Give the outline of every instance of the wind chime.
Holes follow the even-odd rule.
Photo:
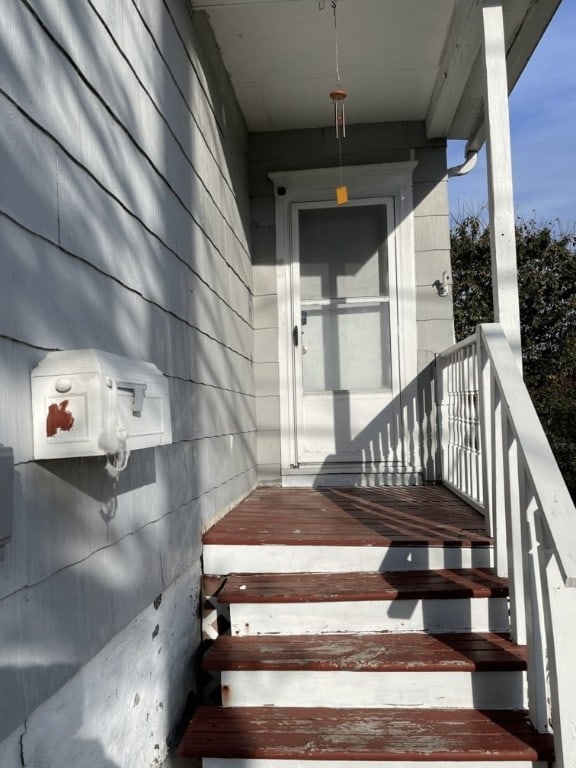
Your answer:
[[[337,0],[331,0],[331,6],[333,11],[334,27],[335,53],[336,79],[336,87],[329,94],[334,106],[335,135],[338,142],[339,160],[339,185],[336,189],[336,200],[338,205],[342,205],[348,203],[348,191],[347,187],[343,182],[342,153],[342,139],[346,137],[345,100],[347,96],[347,92],[341,86],[341,81],[339,61],[339,51],[337,17]],[[325,6],[324,0],[320,0],[319,5],[319,10],[323,10]]]

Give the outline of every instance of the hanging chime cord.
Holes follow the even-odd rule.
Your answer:
[[[331,6],[333,10],[334,28],[335,50],[336,77],[336,82],[340,85],[341,81],[339,65],[339,46],[338,39],[337,16],[337,0],[332,0]]]
[[[337,84],[341,84],[340,68],[339,61],[339,44],[338,37],[337,14],[337,0],[332,0],[331,5],[333,11],[334,27],[335,57],[336,79]],[[339,172],[339,185],[343,186],[342,150],[342,130],[338,130]],[[336,115],[336,120],[338,120],[337,103],[335,103]]]

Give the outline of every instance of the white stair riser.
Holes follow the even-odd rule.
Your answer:
[[[390,547],[386,548],[378,547],[285,546],[275,545],[246,546],[224,545],[205,545],[203,549],[204,573],[212,575],[238,573],[369,572],[401,571],[452,568],[491,567],[493,563],[493,549],[486,547]]]
[[[547,764],[543,762],[513,761],[456,761],[452,762],[440,761],[367,761],[297,760],[255,759],[248,758],[238,759],[216,758],[203,758],[202,762],[203,768],[547,768]]]
[[[419,631],[440,632],[477,631],[489,631],[504,632],[509,630],[507,598],[463,598],[459,599],[431,599],[419,600],[327,602],[319,603],[233,604],[230,609],[232,635],[242,636],[264,634],[279,634],[286,635],[335,632]]]
[[[441,708],[519,709],[525,707],[525,674],[519,671],[455,672],[365,672],[343,671],[284,671],[253,670],[249,671],[223,671],[221,677],[223,706],[346,707],[408,707]]]

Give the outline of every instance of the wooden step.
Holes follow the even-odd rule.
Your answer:
[[[365,634],[354,633],[315,636],[305,635],[288,637],[279,635],[250,637],[221,636],[203,657],[203,668],[208,671],[242,670],[246,671],[269,670],[294,671],[356,671],[393,672],[412,671],[433,672],[524,671],[526,667],[526,648],[514,644],[508,635],[492,633],[447,633],[434,635],[423,633],[383,633]]]
[[[484,518],[451,493],[446,488],[429,486],[422,488],[387,488],[311,489],[302,490],[271,488],[257,489],[203,535],[204,544],[276,544],[345,545],[362,544],[372,546],[390,544],[447,546],[472,545],[488,546],[492,543],[486,532]]]
[[[520,709],[526,705],[525,692],[526,651],[512,643],[507,636],[492,634],[447,634],[443,635],[378,633],[369,635],[351,634],[299,636],[220,637],[204,657],[203,666],[207,672],[221,672],[222,703],[226,706],[299,706],[304,703],[309,707],[447,707]]]
[[[271,707],[265,708],[243,707],[200,707],[196,712],[179,747],[179,756],[213,758],[203,762],[207,768],[230,765],[226,760],[238,760],[237,765],[249,766],[252,760],[270,761],[269,766],[299,765],[299,761],[339,762],[346,764],[364,761],[380,765],[427,761],[423,764],[460,761],[464,763],[481,762],[517,761],[529,764],[554,758],[551,736],[536,733],[529,723],[525,712],[464,710],[378,709],[318,709]]]
[[[302,634],[340,632],[416,631],[439,632],[486,631],[507,632],[509,627],[506,581],[497,577],[491,569],[455,569],[451,570],[392,573],[306,574],[232,574],[226,581],[218,596],[219,601],[230,606],[231,633],[238,636],[264,634]]]
[[[219,601],[227,604],[256,602],[265,603],[326,602],[380,600],[384,601],[421,599],[433,597],[437,599],[507,597],[509,588],[506,579],[498,577],[492,568],[450,569],[449,570],[372,573],[344,573],[328,574],[322,573],[282,574],[231,574],[218,594]]]
[[[233,572],[307,572],[370,571],[486,567],[492,564],[491,539],[486,535],[484,518],[444,488],[436,487],[421,488],[292,489],[258,489],[203,535],[205,574],[222,575]]]

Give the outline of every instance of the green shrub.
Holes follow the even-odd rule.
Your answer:
[[[534,220],[518,220],[516,225],[519,295],[523,353],[524,379],[572,496],[576,501],[576,234],[561,231],[558,225],[539,224]],[[478,323],[493,321],[491,264],[489,228],[480,214],[464,216],[453,223],[451,234],[451,249],[456,339],[460,340],[471,334]]]

